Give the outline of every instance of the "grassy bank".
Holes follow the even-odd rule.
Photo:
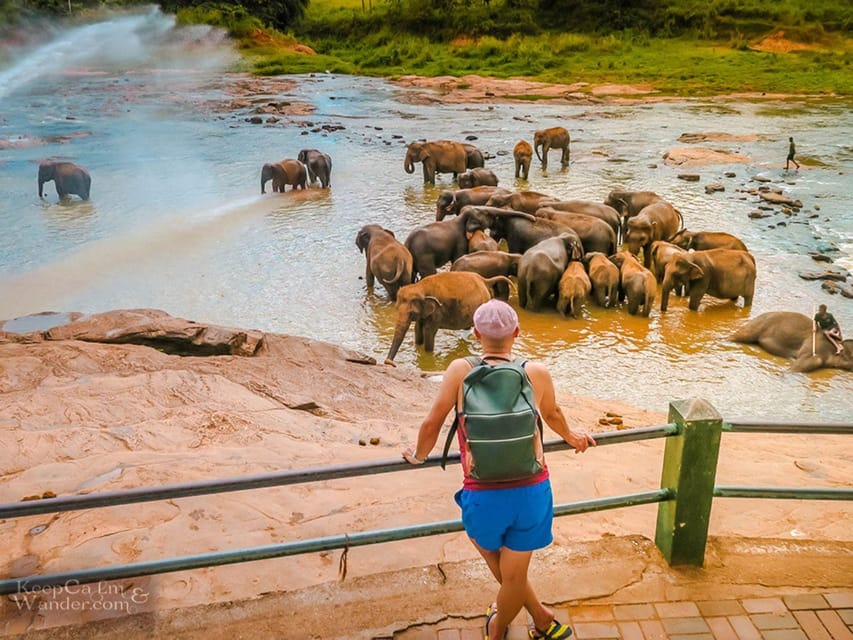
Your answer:
[[[808,14],[797,15],[788,10],[788,24],[777,20],[718,20],[668,35],[637,29],[624,29],[607,33],[582,33],[543,29],[532,20],[530,13],[521,12],[514,22],[523,33],[501,35],[465,34],[479,29],[465,22],[448,31],[437,22],[423,32],[442,35],[417,35],[418,20],[407,22],[406,5],[386,3],[372,6],[367,0],[344,0],[312,0],[302,23],[286,35],[260,29],[260,24],[243,24],[232,30],[239,38],[247,67],[256,73],[268,75],[327,71],[378,76],[413,74],[429,76],[473,74],[500,77],[523,76],[547,82],[634,83],[650,83],[657,91],[673,95],[707,95],[734,92],[751,92],[853,95],[853,47],[845,31],[826,31],[822,22],[808,22]],[[297,42],[314,49],[316,56],[293,50]],[[503,31],[508,27],[490,24],[489,31]]]

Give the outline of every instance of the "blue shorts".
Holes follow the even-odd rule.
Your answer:
[[[552,541],[553,502],[550,481],[546,479],[538,484],[515,488],[487,490],[472,490],[462,489],[455,494],[454,498],[462,510],[462,519],[466,533],[482,548],[491,551],[496,551],[503,547],[520,552],[531,551],[548,546]]]

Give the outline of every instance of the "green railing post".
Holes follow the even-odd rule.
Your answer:
[[[722,418],[707,401],[699,399],[672,401],[669,412],[669,421],[679,426],[679,435],[667,438],[660,487],[674,492],[674,499],[659,503],[655,542],[670,565],[688,564],[698,566],[703,566],[722,428]]]

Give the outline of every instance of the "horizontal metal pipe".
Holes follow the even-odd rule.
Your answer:
[[[834,424],[777,423],[737,421],[733,422],[724,422],[722,428],[725,432],[748,433],[786,433],[812,435],[816,434],[827,435],[844,435],[853,434],[853,424],[840,423]]]
[[[364,463],[345,464],[242,476],[237,477],[181,483],[156,487],[143,487],[113,491],[10,503],[0,503],[0,520],[26,516],[195,496],[338,479],[438,466],[442,463],[440,457],[432,457],[425,464],[414,467],[400,458]],[[666,437],[677,434],[676,424],[595,434],[598,446]],[[560,438],[545,442],[546,453],[573,448]],[[448,455],[448,464],[460,463],[459,453]]]
[[[714,497],[735,498],[795,499],[816,500],[853,500],[853,489],[813,488],[758,487],[726,486],[716,486],[713,493]]]
[[[5,595],[110,580],[134,578],[150,575],[309,553],[389,542],[462,531],[464,528],[460,519],[413,526],[357,533],[249,548],[217,552],[153,561],[119,565],[54,574],[29,576],[0,581],[0,595]],[[671,498],[671,491],[665,489],[655,491],[556,505],[554,511],[556,516],[569,515],[663,501]]]

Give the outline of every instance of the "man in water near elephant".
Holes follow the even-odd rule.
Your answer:
[[[486,640],[503,638],[508,626],[523,606],[533,618],[532,638],[562,639],[571,636],[570,627],[557,621],[553,613],[539,601],[528,580],[528,569],[533,551],[548,546],[552,541],[553,504],[548,470],[540,446],[536,455],[539,471],[520,480],[484,482],[473,477],[476,466],[470,460],[472,454],[463,434],[467,428],[460,421],[459,436],[464,476],[463,488],[454,497],[462,509],[463,524],[472,544],[483,557],[500,585],[496,601],[487,611]],[[553,381],[547,368],[541,364],[514,359],[510,352],[519,333],[518,317],[513,308],[501,300],[492,299],[478,307],[473,316],[474,334],[483,348],[477,367],[489,370],[484,376],[503,366],[519,367],[532,389],[533,403],[542,419],[579,453],[596,443],[586,432],[570,430],[562,411],[556,402]],[[436,443],[442,425],[450,410],[456,408],[459,419],[464,419],[463,382],[470,391],[475,382],[465,379],[475,366],[465,358],[458,358],[448,366],[432,407],[420,427],[416,446],[403,451],[403,456],[410,464],[423,464]],[[535,442],[540,443],[541,430],[536,429]],[[509,461],[502,459],[498,469]]]
[[[826,305],[821,304],[818,309],[818,313],[814,315],[815,331],[819,328],[827,339],[836,349],[836,353],[840,354],[843,350],[843,340],[839,324],[831,313],[828,312]]]
[[[799,164],[794,158],[796,151],[795,145],[792,137],[789,137],[789,149],[788,154],[786,160],[786,164],[785,168],[787,172],[789,167],[789,163],[792,162],[796,165],[797,169],[801,168]]]

